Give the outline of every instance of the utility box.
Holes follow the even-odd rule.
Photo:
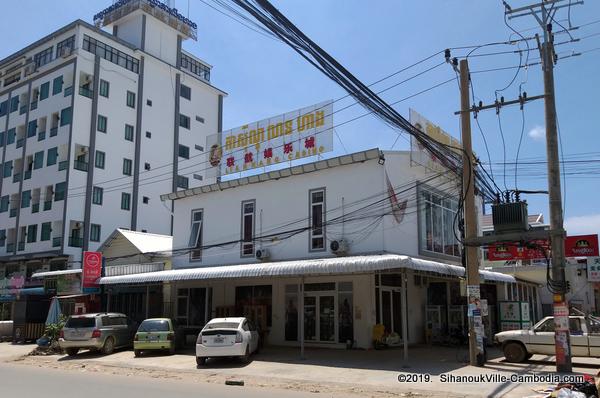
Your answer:
[[[527,202],[517,202],[515,203],[505,203],[492,205],[492,215],[494,231],[497,234],[516,232],[523,232],[529,230]]]

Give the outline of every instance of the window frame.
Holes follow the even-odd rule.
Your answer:
[[[186,129],[190,130],[191,128],[191,121],[190,117],[184,114],[180,113],[179,114],[179,126]],[[185,121],[185,123],[182,123],[182,121]]]
[[[100,242],[101,234],[101,225],[92,223],[90,225],[90,239],[88,239],[92,242]]]
[[[136,93],[135,93],[131,91],[127,90],[126,95],[126,106],[135,109],[135,105]]]
[[[202,247],[203,235],[203,226],[205,217],[203,208],[199,209],[195,209],[191,210],[190,225],[190,234],[188,242],[188,247],[190,248],[189,259],[190,262],[197,262],[202,261],[202,255],[203,251]],[[194,223],[198,223],[198,230],[196,231],[194,240],[192,240],[192,236],[194,228]],[[195,220],[194,216],[199,213],[201,215],[199,220]],[[195,242],[194,246],[191,242]]]
[[[132,172],[133,164],[132,160],[127,158],[123,158],[123,165],[122,169],[123,175],[130,176],[132,176]],[[128,165],[127,167],[125,166]]]
[[[98,114],[97,119],[97,131],[104,133],[107,133],[108,118],[106,116]],[[102,120],[102,124],[101,122]]]
[[[99,82],[99,95],[106,98],[109,98],[110,92],[110,82],[103,79],[100,79]]]
[[[99,205],[101,206],[103,203],[103,188],[101,187],[93,186],[92,193],[92,204]]]
[[[309,242],[308,240],[309,248],[309,252],[322,252],[327,250],[326,239],[326,187],[320,187],[320,188],[309,189],[309,218],[308,222]],[[321,234],[315,235],[314,231],[313,222],[313,211],[315,207],[320,205],[322,207],[321,212],[322,216],[321,225]],[[323,198],[322,202],[313,203],[312,197],[314,193],[318,193],[319,192],[323,192]],[[313,239],[318,239],[322,238],[323,242],[323,246],[315,248],[313,244]]]
[[[105,152],[98,150],[95,151],[94,162],[94,167],[101,169],[105,169],[106,154]],[[99,160],[101,160],[101,164],[99,164]]]
[[[62,74],[53,79],[52,90],[52,94],[53,96],[59,94],[63,91],[64,82],[64,78]]]
[[[134,142],[134,126],[126,123],[125,126],[124,133],[124,137],[126,141]]]
[[[256,202],[255,198],[250,200],[245,200],[241,202],[240,219],[240,257],[243,258],[253,257],[254,255],[255,244],[254,240],[256,236]],[[245,241],[246,225],[245,221],[248,216],[252,218],[251,223],[251,228],[250,241]],[[252,205],[252,212],[246,212],[246,205],[250,204]],[[245,252],[247,248],[250,248],[249,252]]]
[[[48,167],[56,164],[57,163],[58,155],[58,147],[51,147],[53,148],[48,148],[47,152],[46,165]]]
[[[188,86],[180,83],[180,95],[181,97],[191,101],[191,87]],[[184,96],[184,92],[188,94]]]
[[[131,194],[127,192],[122,192],[121,195],[121,207],[120,205],[121,210],[131,211]],[[124,199],[127,198],[127,200]],[[123,205],[127,204],[126,205],[126,206]]]
[[[52,226],[52,222],[43,222],[41,225],[41,230],[40,241],[50,241],[51,239]]]
[[[48,81],[40,85],[40,88],[39,101],[49,98],[50,94],[50,81]]]
[[[190,149],[188,146],[180,144],[178,144],[178,156],[184,159],[188,160],[190,157]],[[182,155],[182,148],[184,153]]]

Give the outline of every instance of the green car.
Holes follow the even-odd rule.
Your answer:
[[[159,350],[168,350],[171,355],[175,353],[179,341],[181,341],[177,332],[177,325],[170,319],[164,318],[145,319],[140,325],[134,338],[134,353],[136,357],[140,356],[142,351]]]

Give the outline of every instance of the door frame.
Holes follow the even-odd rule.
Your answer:
[[[394,331],[394,306],[393,293],[395,292],[400,294],[401,301],[399,310],[402,311],[402,307],[405,305],[404,300],[405,296],[403,293],[402,287],[381,285],[379,287],[379,307],[377,310],[381,324],[383,324],[383,292],[390,292],[390,310],[391,312],[390,317],[392,324],[392,331]],[[404,338],[403,325],[400,325],[400,329],[402,331],[401,342]],[[401,323],[402,321],[402,315],[401,317]]]
[[[302,327],[301,333],[303,333],[304,341],[311,343],[328,344],[337,344],[338,342],[339,325],[338,316],[338,304],[337,289],[333,291],[314,291],[304,292],[303,308],[302,309],[303,313],[305,314],[306,300],[307,297],[315,297],[315,334],[317,338],[316,340],[308,340],[305,335],[304,325]],[[325,341],[321,340],[320,321],[320,299],[325,296],[326,297],[333,297],[334,321],[334,341]],[[306,323],[306,315],[304,316],[304,324]]]

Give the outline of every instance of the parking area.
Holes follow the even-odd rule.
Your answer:
[[[393,349],[379,351],[316,349],[306,349],[305,358],[300,358],[300,352],[297,348],[266,347],[247,364],[235,359],[223,359],[211,360],[203,367],[196,369],[194,352],[192,348],[180,350],[174,355],[149,353],[136,358],[132,350],[119,350],[109,356],[83,351],[74,357],[63,356],[29,357],[19,362],[32,365],[74,368],[95,366],[116,369],[136,374],[143,370],[174,376],[194,376],[206,381],[228,379],[245,380],[246,385],[292,385],[302,388],[309,386],[322,388],[328,386],[347,389],[364,388],[393,393],[407,392],[438,393],[462,392],[457,396],[503,396],[514,397],[535,396],[533,389],[548,385],[521,385],[513,383],[442,383],[439,376],[443,374],[462,375],[474,375],[498,373],[508,375],[515,373],[522,374],[554,372],[553,357],[536,356],[524,363],[515,364],[505,362],[500,351],[494,348],[489,350],[488,362],[484,368],[471,367],[467,363],[467,347],[445,347],[417,346],[410,349],[408,362],[402,361],[402,351]],[[600,360],[593,358],[575,358],[574,363],[574,372],[596,375],[600,367]],[[34,346],[14,346],[8,343],[0,343],[0,357],[7,361],[30,351]],[[433,376],[428,382],[398,383],[399,373]]]

